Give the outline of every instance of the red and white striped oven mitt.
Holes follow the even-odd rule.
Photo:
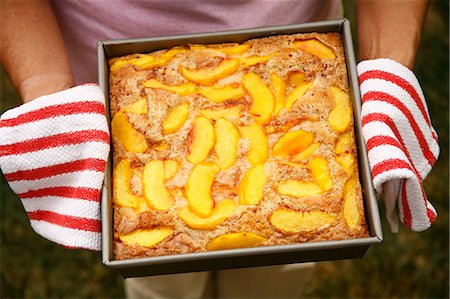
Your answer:
[[[105,115],[104,96],[98,84],[86,84],[42,97],[5,112],[0,119],[0,166],[11,188],[20,198],[27,213],[33,228],[37,233],[50,240],[70,248],[82,248],[100,251],[101,244],[100,200],[106,162],[109,152],[109,131]]]
[[[395,210],[397,204],[401,221],[410,229],[414,231],[423,231],[430,227],[437,215],[436,211],[427,199],[422,183],[432,168],[439,154],[439,147],[436,133],[431,123],[424,96],[418,81],[413,72],[402,65],[390,59],[374,59],[360,62],[357,66],[362,99],[362,118],[363,134],[366,142],[374,186],[377,192],[384,193],[387,217],[393,232],[398,232],[398,222]]]

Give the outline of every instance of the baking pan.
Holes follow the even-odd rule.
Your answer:
[[[108,58],[137,53],[145,53],[190,43],[205,44],[236,42],[241,43],[251,39],[279,35],[313,32],[341,32],[346,60],[348,77],[355,121],[355,130],[358,153],[360,176],[365,207],[366,219],[369,229],[369,237],[365,238],[334,241],[325,241],[306,243],[225,250],[172,255],[123,260],[114,260],[113,253],[113,219],[111,179],[112,164],[110,159],[107,166],[101,204],[102,212],[102,261],[108,267],[116,269],[125,277],[133,277],[210,270],[248,267],[302,262],[357,258],[361,258],[371,245],[380,244],[383,238],[377,201],[371,178],[366,149],[361,131],[360,96],[350,25],[347,19],[273,27],[269,27],[208,33],[136,39],[107,40],[98,42],[98,59],[99,83],[106,97],[106,110],[109,120],[109,91]]]

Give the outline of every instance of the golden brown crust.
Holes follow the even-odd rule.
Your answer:
[[[149,208],[143,211],[114,204],[114,258],[121,259],[204,251],[211,240],[224,234],[244,231],[252,232],[267,239],[261,245],[271,245],[367,237],[368,233],[364,215],[363,202],[356,164],[350,173],[336,159],[335,145],[340,134],[329,125],[328,116],[336,105],[329,87],[334,86],[345,92],[349,91],[343,48],[339,34],[308,33],[255,39],[245,42],[251,47],[242,54],[228,54],[218,51],[238,44],[210,45],[198,51],[187,45],[163,64],[144,68],[130,62],[146,55],[135,54],[109,60],[111,67],[119,61],[128,61],[110,73],[110,106],[112,115],[143,98],[147,101],[148,112],[144,114],[126,113],[127,119],[137,132],[144,136],[148,146],[145,151],[138,153],[128,151],[117,137],[113,135],[113,155],[114,167],[123,159],[128,159],[134,174],[130,182],[132,193],[142,197],[142,171],[150,160],[176,160],[179,165],[177,173],[166,181],[166,186],[173,199],[173,204],[168,210],[160,211]],[[300,130],[314,133],[314,142],[319,144],[318,148],[310,155],[299,162],[293,162],[288,158],[269,157],[264,164],[264,171],[267,176],[262,201],[256,205],[239,205],[239,184],[252,166],[246,157],[250,147],[248,139],[240,138],[237,148],[237,160],[231,168],[221,170],[216,176],[210,192],[216,207],[222,200],[233,199],[237,206],[230,216],[212,229],[192,229],[179,216],[179,211],[187,205],[185,185],[194,167],[186,158],[189,153],[189,136],[194,118],[200,115],[202,109],[218,109],[239,107],[240,116],[232,121],[237,128],[254,123],[254,118],[249,111],[253,100],[248,93],[239,98],[216,104],[197,92],[183,95],[159,88],[144,88],[143,82],[153,79],[169,86],[175,86],[191,82],[180,73],[181,66],[189,70],[218,67],[221,62],[228,57],[243,59],[247,57],[272,55],[267,61],[248,66],[241,65],[238,70],[216,82],[218,86],[230,85],[240,86],[244,73],[252,72],[261,78],[267,86],[271,86],[271,74],[275,73],[287,84],[286,95],[296,87],[288,81],[291,75],[301,73],[311,86],[300,99],[294,103],[291,109],[283,109],[263,127],[268,139],[269,152],[285,133]],[[273,226],[269,220],[274,211],[282,207],[294,211],[320,211],[333,215],[334,219],[329,225],[310,231],[288,233]],[[297,197],[280,194],[277,189],[281,182],[288,180],[314,182],[308,164],[314,157],[321,157],[327,161],[333,183],[331,189],[320,194]],[[140,229],[150,229],[162,226],[173,228],[173,234],[154,246],[128,245],[118,237]],[[357,225],[351,229],[344,218],[344,186],[351,177],[356,178],[356,200],[359,217]],[[171,134],[164,134],[162,124],[171,110],[186,101],[190,104],[187,119],[177,131]],[[332,48],[337,58],[322,59],[313,54],[293,47],[295,41],[315,39]],[[346,131],[350,133],[350,144],[347,153],[357,161],[353,127],[353,119]],[[150,54],[157,58],[166,57],[171,50],[162,50]],[[205,161],[217,161],[218,157],[212,149]]]

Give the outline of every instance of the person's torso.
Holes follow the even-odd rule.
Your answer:
[[[76,83],[93,82],[97,81],[97,56],[96,45],[98,40],[125,38],[137,38],[192,33],[219,31],[226,30],[301,23],[320,20],[336,18],[340,4],[339,0],[195,0],[190,1],[172,0],[139,1],[123,0],[103,0],[91,1],[69,0],[53,0],[52,4],[63,35],[74,74]]]

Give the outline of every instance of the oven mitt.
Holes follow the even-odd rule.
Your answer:
[[[83,248],[93,250],[101,250],[100,200],[106,162],[109,152],[109,132],[106,118],[103,93],[97,84],[86,84],[52,94],[40,97],[30,102],[7,111],[0,117],[0,167],[11,188],[20,198],[34,230],[43,237],[69,248]]]
[[[398,232],[398,220],[395,210],[398,204],[398,213],[401,220],[410,230],[418,232],[429,228],[436,218],[436,211],[427,199],[422,183],[432,168],[439,154],[439,147],[435,130],[432,126],[424,96],[418,81],[412,71],[400,64],[390,59],[374,59],[360,62],[357,66],[362,99],[362,125],[363,133],[367,147],[374,187],[379,194],[383,191],[387,216],[392,232]]]

